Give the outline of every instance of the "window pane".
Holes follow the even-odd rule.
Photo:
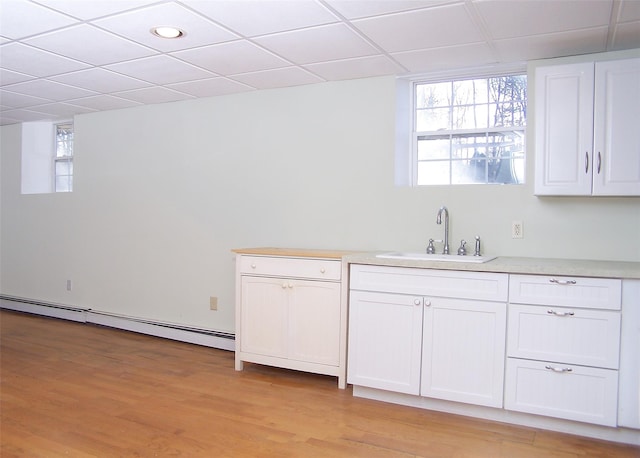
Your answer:
[[[56,175],[68,175],[72,174],[72,164],[68,161],[56,161],[55,165],[56,171]]]
[[[430,161],[426,162],[418,162],[418,185],[437,185],[450,184],[449,176],[450,174],[450,161]]]
[[[452,86],[450,82],[444,83],[426,84],[416,85],[416,108],[422,108],[443,107],[451,105],[451,96]]]
[[[485,183],[487,182],[486,177],[486,166],[487,162],[484,157],[478,157],[470,160],[461,160],[452,162],[452,184],[462,184]]]
[[[472,105],[468,105],[466,106],[454,107],[453,112],[453,129],[469,129],[486,128],[488,125],[488,105],[482,105],[474,106]]]
[[[72,177],[70,176],[57,176],[56,179],[56,192],[68,192],[72,191]]]
[[[450,141],[448,135],[445,139],[439,138],[429,139],[423,140],[419,139],[418,144],[418,161],[440,159],[449,159],[450,155]]]
[[[481,79],[479,80],[469,80],[457,81],[453,83],[454,105],[471,104],[469,105],[488,104],[487,79]]]
[[[56,127],[56,156],[58,157],[69,156],[73,155],[73,124],[57,124]]]
[[[423,109],[417,111],[416,122],[416,131],[428,131],[447,130],[451,128],[451,108],[436,108],[434,109]]]

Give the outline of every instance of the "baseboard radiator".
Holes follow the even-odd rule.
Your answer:
[[[40,315],[84,323],[100,325],[189,343],[231,351],[235,351],[235,335],[230,333],[174,324],[103,312],[82,308],[4,295],[0,295],[0,309],[4,309]]]

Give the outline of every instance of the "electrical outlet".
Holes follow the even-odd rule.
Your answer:
[[[66,290],[68,291],[72,291],[72,280],[68,279],[66,282]]]
[[[217,311],[218,307],[218,298],[214,296],[211,296],[210,299],[210,310]]]
[[[522,239],[523,237],[523,225],[522,221],[513,221],[512,223],[511,230],[511,234],[513,239]]]

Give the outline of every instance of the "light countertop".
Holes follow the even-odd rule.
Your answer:
[[[376,253],[357,253],[348,255],[343,258],[346,262],[358,264],[393,266],[465,271],[493,272],[566,276],[577,276],[632,279],[640,279],[640,262],[604,261],[519,257],[499,257],[493,260],[483,263],[444,262],[423,260],[407,260],[380,258],[376,257]]]

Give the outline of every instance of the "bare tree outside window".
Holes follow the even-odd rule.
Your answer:
[[[506,76],[425,84],[415,84],[415,133],[417,152],[417,171],[416,184],[421,185],[464,184],[487,184],[491,183],[514,184],[524,182],[524,151],[526,122],[527,86],[526,75]]]

